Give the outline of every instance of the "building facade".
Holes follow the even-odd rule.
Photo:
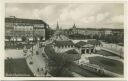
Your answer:
[[[41,41],[46,39],[46,32],[47,34],[46,30],[49,26],[48,24],[41,20],[35,19],[24,19],[13,17],[14,18],[10,17],[6,17],[8,18],[5,18],[5,40],[12,41],[10,40],[17,41],[24,41],[22,40],[28,39],[29,41],[33,41],[35,37],[35,40],[39,40]]]
[[[70,29],[69,34],[70,35],[75,34],[88,35],[94,34],[98,34],[99,32],[95,30],[83,28],[77,28],[75,24],[74,24],[72,28]]]
[[[76,43],[75,46],[78,50],[80,54],[88,54],[95,53],[95,49],[96,45],[93,45],[91,41],[91,43],[87,41],[88,42],[80,41]]]

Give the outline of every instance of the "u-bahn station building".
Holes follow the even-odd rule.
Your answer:
[[[29,41],[33,41],[35,37],[35,40],[38,40],[42,41],[46,39],[46,35],[47,31],[46,33],[47,28],[49,28],[49,25],[45,22],[43,20],[35,19],[25,19],[13,17],[6,17],[5,20],[5,41],[25,41],[27,39]]]
[[[76,43],[72,41],[74,40],[70,39],[61,32],[63,31],[59,29],[59,26],[57,22],[57,26],[56,31],[53,36],[48,40],[50,40],[52,45],[55,50],[56,53],[62,53],[72,50],[72,53],[76,53],[77,52],[79,54],[88,54],[95,53],[95,48],[98,44],[99,45],[101,44],[96,40],[89,40],[85,42],[86,41],[80,41]]]

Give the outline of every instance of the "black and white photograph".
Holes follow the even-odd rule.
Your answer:
[[[5,35],[4,40],[5,44],[4,47],[5,51],[4,58],[4,76],[7,77],[68,77],[101,78],[124,78],[124,3],[107,3],[102,3],[5,3]]]
[[[22,81],[73,81],[71,80],[19,80]],[[94,81],[127,81],[125,80],[91,80]],[[3,81],[20,81],[18,80],[0,80]],[[78,81],[89,81],[87,80],[75,80]]]
[[[47,81],[45,80],[19,80],[22,81]],[[73,81],[71,80],[46,80],[49,81]],[[3,81],[20,81],[18,80],[0,80]],[[94,81],[105,81],[103,80],[91,80]],[[118,81],[127,81],[125,80],[115,80]],[[83,80],[75,80],[78,81],[83,81]],[[105,80],[108,81],[114,81],[112,80]],[[85,80],[84,81],[88,81],[89,80]]]

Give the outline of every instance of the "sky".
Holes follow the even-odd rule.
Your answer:
[[[121,28],[121,29],[123,28],[124,20],[124,7],[123,3],[6,3],[6,7],[5,14],[6,17],[12,16],[16,16],[18,18],[36,19],[40,19],[44,21],[49,24],[51,28],[56,28],[57,20],[60,27],[60,28],[64,29],[71,28],[75,23],[77,28],[114,28],[116,29]]]

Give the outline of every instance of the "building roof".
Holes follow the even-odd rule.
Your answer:
[[[99,42],[101,41],[95,40],[89,40],[88,39],[87,44],[98,45],[102,44]]]
[[[33,24],[31,23],[36,24],[44,24],[49,25],[42,20],[36,19],[28,19],[16,18],[6,17],[5,20],[5,22],[16,23],[28,23]]]
[[[86,42],[82,41],[80,41],[75,44],[76,47],[80,47],[86,44]]]
[[[74,45],[74,44],[71,40],[67,40],[66,42],[66,40],[62,41],[58,41],[56,40],[52,42],[54,43],[53,44],[56,46],[63,46]]]
[[[69,38],[64,35],[59,34],[55,34],[49,39],[53,41],[55,40],[59,41],[63,41],[66,40],[64,41],[71,40]]]

